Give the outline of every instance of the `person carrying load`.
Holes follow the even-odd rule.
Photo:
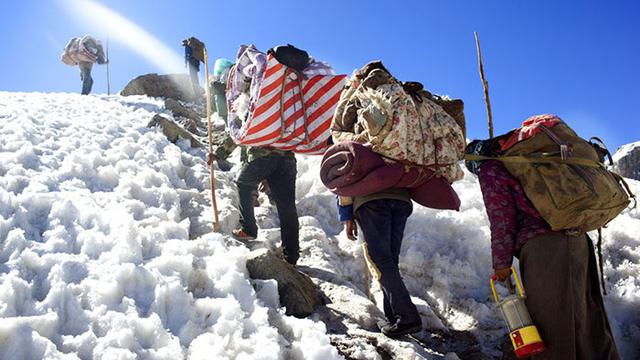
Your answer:
[[[598,269],[593,245],[586,232],[601,228],[628,206],[631,195],[620,176],[607,170],[603,164],[605,149],[597,144],[582,139],[557,116],[546,114],[527,119],[522,127],[493,139],[472,141],[466,148],[466,167],[478,177],[490,225],[492,259],[495,279],[503,281],[510,277],[513,257],[518,258],[526,297],[526,306],[546,348],[536,359],[620,359],[598,285]]]
[[[92,67],[94,63],[103,64],[107,64],[108,60],[105,55],[101,42],[91,36],[87,35],[82,38],[75,37],[70,40],[65,47],[61,56],[61,61],[66,64],[73,66],[77,65],[80,70],[80,78],[82,82],[82,95],[87,95],[92,91],[93,80],[91,76]]]

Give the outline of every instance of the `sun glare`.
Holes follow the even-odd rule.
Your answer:
[[[116,41],[125,45],[148,61],[156,66],[165,73],[175,73],[184,71],[182,57],[177,52],[173,50],[151,34],[118,13],[92,0],[63,0],[62,2],[67,10],[73,13],[75,19],[86,25],[88,30],[97,33],[95,35],[108,34],[110,42]]]

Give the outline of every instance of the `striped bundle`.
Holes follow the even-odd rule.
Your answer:
[[[328,141],[331,135],[329,130],[337,104],[346,81],[346,75],[332,75],[328,71],[311,68],[305,69],[302,73],[281,64],[269,53],[259,92],[247,120],[239,131],[234,134],[234,139],[237,143],[253,146],[267,146],[307,154],[323,154],[328,147]]]

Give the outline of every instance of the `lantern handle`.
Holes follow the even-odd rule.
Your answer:
[[[514,279],[517,288],[521,297],[524,297],[524,293],[523,288],[513,265],[510,269]],[[497,281],[497,276],[496,278],[495,274],[491,276],[490,280],[490,284],[495,301],[496,301],[499,305],[500,301],[497,291],[495,287],[495,281]]]

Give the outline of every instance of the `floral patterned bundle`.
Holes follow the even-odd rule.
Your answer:
[[[369,144],[374,151],[388,159],[426,167],[435,171],[437,176],[441,176],[452,182],[464,177],[458,161],[463,159],[466,142],[462,129],[450,115],[446,113],[442,107],[431,100],[426,91],[406,92],[401,83],[383,67],[374,69],[364,74],[362,70],[353,76],[349,81],[336,110],[333,129],[334,137],[337,141],[342,141],[342,133],[339,129],[353,129],[353,136],[349,135],[350,139],[365,144]]]

